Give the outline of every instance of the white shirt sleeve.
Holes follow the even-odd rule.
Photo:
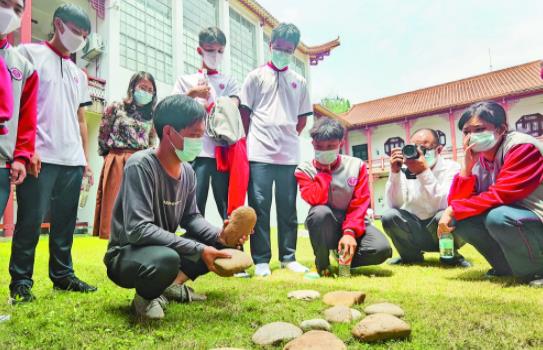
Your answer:
[[[177,79],[176,79],[171,95],[182,94],[186,94],[187,92],[186,86],[182,83],[182,77],[181,77]]]
[[[253,79],[254,81],[255,77],[251,72],[245,80],[240,90],[239,95],[240,100],[242,105],[247,107],[252,110],[254,109],[255,97],[257,92],[254,86]]]
[[[385,191],[386,203],[389,208],[393,208],[397,209],[401,208],[404,204],[405,200],[404,190],[402,184],[402,175],[401,171],[397,173],[393,173],[391,170],[388,180],[386,184]]]
[[[237,82],[234,78],[230,77],[226,86],[224,96],[232,97],[233,96],[238,96],[239,98],[240,90],[239,86]]]
[[[80,69],[79,73],[80,77],[79,82],[80,82],[79,86],[80,96],[80,100],[79,102],[80,106],[86,106],[92,104],[92,102],[89,91],[88,84],[88,80],[86,74],[84,74]]]
[[[304,81],[302,85],[301,97],[300,102],[298,114],[298,116],[305,116],[309,115],[313,113],[313,108],[310,97],[310,94],[308,90],[306,81]]]
[[[448,195],[455,175],[460,171],[460,165],[455,162],[447,162],[438,179],[429,168],[417,176],[417,178],[421,185],[421,189],[426,193],[421,194],[425,201],[432,207],[442,210],[446,208],[447,206]]]

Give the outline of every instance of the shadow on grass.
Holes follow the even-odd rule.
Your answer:
[[[454,280],[459,280],[467,282],[481,282],[485,281],[505,287],[511,287],[522,286],[525,284],[511,276],[497,277],[488,277],[485,272],[478,270],[469,270],[460,273],[454,277],[450,277],[447,279]]]
[[[379,266],[373,266],[369,267],[360,267],[354,268],[351,272],[353,276],[358,276],[362,275],[368,277],[390,277],[394,275],[393,271],[386,269],[383,268]]]

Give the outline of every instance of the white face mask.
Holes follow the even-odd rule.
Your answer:
[[[64,30],[64,34],[59,31],[61,41],[63,45],[70,53],[74,53],[80,50],[84,47],[85,43],[85,39],[81,36],[76,34],[72,31],[70,29],[63,21]]]
[[[21,19],[15,12],[12,8],[8,8],[0,7],[0,35],[6,35],[18,29],[21,25]]]
[[[329,150],[325,151],[315,150],[315,158],[320,164],[325,165],[329,165],[333,163],[337,158],[339,153],[339,149],[335,149],[333,150]]]
[[[219,51],[208,52],[202,49],[202,53],[203,61],[208,68],[215,70],[219,67],[222,61],[223,57],[223,53],[217,52]]]

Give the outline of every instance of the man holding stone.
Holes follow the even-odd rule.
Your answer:
[[[437,236],[437,226],[443,210],[447,208],[447,197],[454,177],[460,170],[458,163],[440,157],[443,146],[439,144],[439,137],[436,130],[425,128],[416,131],[411,138],[411,143],[417,147],[419,157],[415,159],[407,159],[400,148],[393,149],[390,157],[391,169],[385,191],[388,209],[381,218],[384,231],[389,235],[400,256],[391,260],[389,264],[407,264],[424,262],[423,252],[439,252],[439,240]],[[462,267],[468,267],[472,265],[456,252],[463,243],[455,236],[455,258],[447,260],[442,258],[441,263]],[[414,178],[410,179],[406,174],[412,174]]]
[[[174,95],[166,98],[157,105],[154,117],[154,125],[160,141],[158,149],[141,151],[134,154],[126,164],[120,191],[114,208],[110,241],[104,260],[109,278],[118,285],[125,288],[135,288],[137,292],[131,306],[138,316],[148,319],[160,319],[164,317],[163,310],[168,301],[187,302],[206,299],[184,284],[210,271],[216,272],[215,262],[216,258],[230,258],[230,254],[217,250],[224,247],[225,237],[224,231],[208,223],[198,211],[196,197],[196,176],[189,163],[200,153],[205,126],[206,111],[199,103],[184,95]],[[186,232],[182,237],[175,234],[180,225]],[[248,236],[243,236],[238,243],[243,244]]]

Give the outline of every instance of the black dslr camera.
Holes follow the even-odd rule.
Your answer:
[[[406,144],[402,149],[402,153],[406,159],[413,160],[417,159],[420,157],[419,148],[423,155],[426,153],[426,148],[411,144]],[[416,175],[410,172],[408,168],[406,167],[402,167],[401,169],[404,173],[407,179],[416,179]]]

